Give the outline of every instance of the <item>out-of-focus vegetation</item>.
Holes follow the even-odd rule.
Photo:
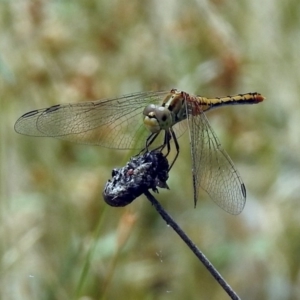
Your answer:
[[[104,184],[111,174],[111,169],[124,164],[133,153],[73,144],[53,139],[24,137],[15,133],[12,125],[25,112],[59,103],[76,102],[116,96],[132,92],[175,88],[206,96],[215,96],[258,91],[268,98],[260,105],[223,108],[208,114],[212,126],[243,177],[248,193],[246,207],[240,216],[232,216],[219,209],[204,192],[196,209],[193,208],[189,142],[187,136],[180,138],[181,153],[168,181],[171,191],[162,191],[156,196],[217,268],[242,299],[300,299],[300,293],[300,93],[300,34],[300,7],[298,1],[227,1],[223,0],[153,1],[69,1],[23,0],[19,1],[0,1],[0,97],[1,217],[0,238],[1,264],[0,295],[4,299],[228,299],[223,291],[177,236],[160,218],[145,198],[141,197],[126,208],[114,208],[106,206],[101,195]]]

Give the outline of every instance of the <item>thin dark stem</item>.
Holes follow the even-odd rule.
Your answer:
[[[167,224],[171,226],[192,251],[204,265],[211,274],[217,281],[225,291],[232,299],[236,300],[240,299],[239,297],[216,269],[210,262],[206,257],[190,239],[185,233],[165,210],[152,194],[148,190],[144,193],[149,201],[150,201],[157,211],[166,222]]]

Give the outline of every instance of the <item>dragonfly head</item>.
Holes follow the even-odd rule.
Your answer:
[[[172,120],[172,116],[170,110],[167,108],[162,106],[158,106],[153,104],[150,104],[145,108],[143,112],[144,116],[144,123],[150,132],[155,133],[159,132],[161,130],[167,129],[172,126],[173,121]]]

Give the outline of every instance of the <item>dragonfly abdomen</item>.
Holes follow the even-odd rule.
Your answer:
[[[253,93],[237,94],[239,95],[212,98],[198,97],[197,96],[197,101],[204,107],[203,111],[220,106],[231,105],[256,104],[262,102],[265,98],[260,93],[254,92]]]

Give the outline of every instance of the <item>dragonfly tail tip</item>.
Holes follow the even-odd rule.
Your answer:
[[[261,102],[265,100],[267,98],[262,95],[258,93],[256,96],[256,98],[257,102]]]

